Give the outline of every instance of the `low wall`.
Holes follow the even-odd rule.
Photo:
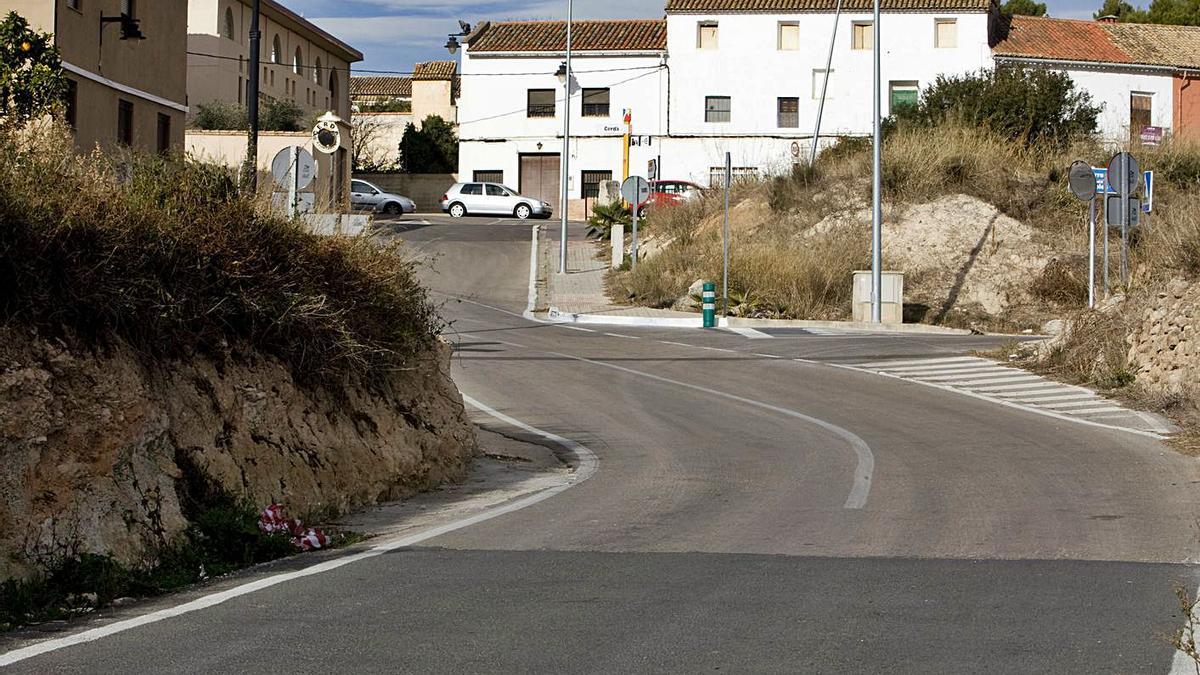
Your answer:
[[[1200,283],[1177,279],[1170,283],[1147,308],[1129,341],[1130,345],[1129,360],[1136,373],[1138,384],[1162,394],[1181,394],[1200,385],[1200,342],[1197,338],[1197,329],[1200,324]]]
[[[386,191],[408,197],[416,203],[419,212],[439,212],[441,198],[458,179],[455,174],[365,174],[354,174],[354,178],[369,181]]]

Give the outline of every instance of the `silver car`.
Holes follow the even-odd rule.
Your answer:
[[[522,196],[515,191],[502,185],[493,183],[472,182],[454,184],[441,199],[441,209],[456,219],[468,215],[489,215],[512,216],[524,220],[530,218],[549,218],[553,214],[550,204],[538,199]]]
[[[416,212],[415,202],[407,197],[386,192],[375,185],[365,180],[356,179],[351,181],[351,191],[350,200],[352,209],[368,210],[389,215],[399,215]]]

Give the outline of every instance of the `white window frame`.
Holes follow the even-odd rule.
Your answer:
[[[874,44],[874,31],[873,20],[855,20],[851,22],[851,51],[872,51]],[[869,42],[869,46],[860,46],[856,46],[855,40],[858,33],[859,35],[859,28],[865,28],[862,34],[865,45]]]
[[[798,21],[780,21],[777,25],[777,51],[798,51],[800,48],[800,26]],[[794,47],[784,47],[784,30],[788,28],[794,28],[796,32],[796,41]]]
[[[820,100],[822,92],[822,85],[825,79],[828,75],[836,73],[836,69],[827,70],[822,68],[812,69],[812,100]],[[832,88],[827,88],[828,90],[825,97],[827,101],[834,98]]]
[[[952,49],[958,47],[957,32],[958,24],[956,18],[940,17],[934,19],[934,47],[938,49]],[[944,25],[949,25],[953,27],[953,44],[941,44],[940,35],[940,27]]]

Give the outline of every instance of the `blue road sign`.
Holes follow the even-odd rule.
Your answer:
[[[1153,205],[1153,179],[1154,175],[1153,171],[1144,171],[1143,174],[1145,185],[1145,189],[1142,210],[1145,213],[1151,213]],[[1092,169],[1096,178],[1097,192],[1099,194],[1115,195],[1118,192],[1108,184],[1107,177],[1107,169],[1094,167]]]

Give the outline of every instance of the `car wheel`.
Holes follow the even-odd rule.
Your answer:
[[[514,212],[515,217],[522,220],[526,220],[531,216],[532,212],[531,208],[527,204],[522,204],[517,206]]]
[[[403,213],[403,208],[399,203],[393,202],[388,202],[383,209],[383,213],[390,215],[399,215]]]
[[[456,203],[450,206],[449,213],[453,218],[463,218],[466,214],[466,210],[464,206],[460,203]]]

